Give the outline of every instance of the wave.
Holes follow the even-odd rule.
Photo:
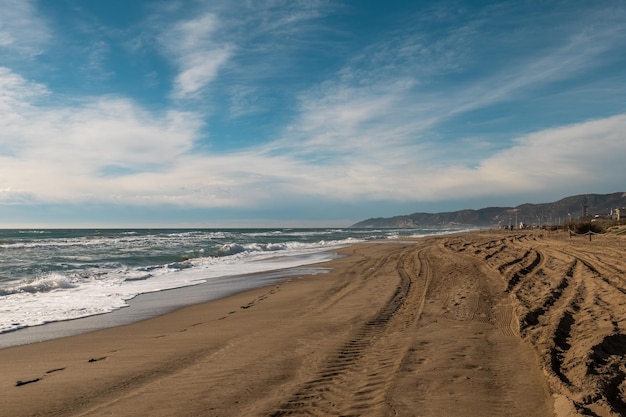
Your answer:
[[[103,235],[99,234],[73,237],[51,237],[10,239],[0,239],[0,248],[13,250],[32,249],[53,249],[70,250],[76,248],[109,248],[117,250],[125,246],[139,248],[153,248],[157,246],[174,246],[204,242],[209,242],[227,239],[236,239],[238,234],[220,231],[211,232],[199,231],[174,232],[170,233],[141,234],[135,231],[129,231]]]
[[[141,274],[131,275],[127,276],[124,280],[124,282],[137,281],[143,281],[153,277],[153,275],[149,273],[139,273]]]
[[[432,234],[432,231],[408,230],[347,230],[335,228],[331,229],[184,230],[148,231],[139,229],[132,231],[59,231],[39,237],[28,235],[21,238],[15,236],[15,232],[0,234],[0,301],[3,311],[10,313],[0,315],[0,333],[23,327],[105,313],[127,306],[127,301],[140,294],[193,285],[237,275],[245,275],[332,260],[334,250],[347,245],[372,239],[407,236],[418,233]],[[6,246],[16,250],[2,251]]]
[[[221,247],[218,250],[218,256],[227,256],[234,255],[242,253],[251,252],[271,252],[275,251],[284,250],[288,247],[286,243],[254,243],[246,244],[232,243],[221,245]]]
[[[103,262],[89,264],[77,262],[73,263],[67,260],[61,265],[74,271],[70,276],[57,272],[49,272],[41,276],[23,280],[17,283],[0,286],[0,296],[6,296],[18,294],[26,294],[47,293],[59,290],[75,289],[84,286],[93,281],[101,281],[103,285],[117,285],[122,282],[146,281],[150,279],[185,270],[210,268],[214,269],[220,265],[230,265],[265,259],[267,254],[281,253],[287,256],[295,256],[317,251],[335,248],[357,242],[357,239],[346,239],[337,241],[320,241],[308,243],[292,241],[276,243],[263,243],[259,242],[247,243],[225,243],[218,248],[215,256],[189,257],[185,256],[179,261],[159,263],[145,266],[121,266],[115,269],[115,263],[108,264]],[[73,259],[91,260],[88,256],[72,255]],[[160,257],[154,256],[155,261]]]
[[[327,241],[322,240],[311,243],[306,243],[294,241],[290,241],[277,243],[249,243],[245,244],[239,243],[227,243],[222,245],[218,250],[218,256],[228,256],[240,254],[251,254],[255,252],[268,252],[287,251],[310,250],[320,250],[347,245],[361,241],[361,239],[347,238],[347,239]]]
[[[78,285],[71,279],[63,275],[55,273],[50,273],[50,274],[30,280],[23,281],[16,285],[0,288],[0,296],[5,296],[14,294],[25,293],[35,294],[36,293],[43,293],[61,289],[65,289],[76,288]]]

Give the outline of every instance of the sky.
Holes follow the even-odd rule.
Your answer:
[[[172,1],[139,0],[0,0],[0,227],[346,227],[363,219],[415,213],[551,202],[572,194],[626,192],[626,1],[510,1],[250,0]]]

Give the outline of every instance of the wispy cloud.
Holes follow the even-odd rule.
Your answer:
[[[626,35],[625,27],[607,24],[612,17],[595,16],[583,30],[569,24],[548,44],[527,50],[511,51],[509,45],[523,45],[522,37],[528,37],[527,28],[512,27],[507,35],[496,38],[483,13],[472,15],[452,16],[453,20],[440,28],[441,33],[434,40],[431,32],[423,33],[418,29],[392,31],[387,39],[381,40],[357,53],[331,80],[300,95],[300,115],[289,127],[276,147],[292,146],[308,153],[332,153],[329,149],[332,143],[334,150],[353,149],[355,153],[397,145],[412,148],[417,143],[436,144],[440,138],[438,128],[457,116],[505,103],[518,102],[539,91],[545,96],[551,94],[553,86],[592,71],[611,61],[616,47],[622,45]],[[509,62],[501,57],[493,68],[479,52],[486,44],[510,57]],[[536,28],[540,33],[534,35],[531,44],[539,43],[549,29]],[[452,19],[437,8],[438,20]],[[460,145],[465,139],[461,132],[455,139]],[[498,15],[490,17],[497,21]]]
[[[582,184],[597,188],[620,184],[620,177],[606,167],[622,167],[622,157],[626,152],[626,114],[533,133],[514,139],[514,147],[484,157],[473,167],[429,159],[429,144],[407,142],[390,145],[378,136],[384,133],[377,125],[368,136],[360,124],[371,117],[371,109],[337,116],[331,123],[343,123],[344,118],[363,135],[362,147],[351,150],[342,146],[335,147],[318,138],[318,146],[329,148],[317,158],[303,158],[299,150],[288,146],[269,152],[262,147],[224,154],[201,152],[194,148],[203,126],[197,115],[172,111],[161,114],[151,114],[130,100],[104,97],[85,102],[79,107],[44,108],[30,102],[20,101],[17,91],[35,99],[46,90],[4,70],[2,96],[12,95],[13,104],[19,104],[17,111],[6,108],[0,121],[2,148],[0,159],[3,174],[0,180],[0,198],[4,204],[28,201],[37,202],[75,203],[83,201],[131,204],[170,204],[197,207],[265,207],[277,201],[356,201],[360,200],[423,201],[477,196],[496,193],[507,194],[543,190],[547,188],[574,189]],[[376,111],[393,107],[393,101],[374,104]],[[348,128],[345,135],[356,134]]]
[[[160,36],[160,40],[164,47],[167,54],[173,58],[179,68],[179,74],[175,77],[173,96],[177,98],[191,98],[198,95],[202,90],[216,78],[221,67],[223,67],[232,55],[233,51],[233,45],[219,40],[216,35],[219,25],[217,17],[213,13],[208,13],[193,19],[180,22],[174,25]]]
[[[159,33],[157,37],[166,57],[174,63],[178,71],[174,81],[172,96],[177,99],[211,98],[205,94],[211,85],[215,85],[231,96],[232,106],[230,116],[234,118],[259,112],[259,105],[250,95],[251,91],[262,92],[264,88],[258,88],[265,82],[271,82],[275,91],[280,90],[280,85],[275,82],[275,78],[288,76],[298,65],[297,61],[305,56],[305,50],[315,38],[311,34],[318,33],[322,26],[316,26],[312,23],[324,16],[332,8],[327,1],[271,1],[264,1],[233,3],[229,2],[201,3],[193,17],[184,17],[172,24],[161,24],[163,16],[155,17],[151,28]]]
[[[0,32],[0,49],[5,48],[17,58],[31,58],[40,54],[44,45],[50,40],[51,36],[47,23],[37,12],[34,2],[30,0],[0,0]],[[13,59],[10,54],[5,56],[9,59]]]
[[[562,190],[564,194],[581,188],[612,191],[623,183],[622,155],[626,154],[626,116],[622,107],[609,114],[592,113],[572,124],[554,120],[547,130],[530,121],[518,131],[499,134],[497,145],[488,133],[445,130],[457,118],[479,111],[494,112],[483,123],[514,116],[497,114],[498,105],[518,103],[534,92],[546,97],[568,91],[559,86],[597,70],[613,59],[614,50],[623,51],[624,27],[606,24],[611,18],[594,16],[582,31],[570,26],[559,28],[544,46],[539,39],[549,32],[530,33],[526,26],[495,33],[498,25],[481,13],[467,15],[439,7],[433,21],[421,16],[421,25],[436,24],[438,31],[418,25],[391,29],[366,45],[362,45],[338,60],[317,80],[289,84],[285,79],[308,63],[305,56],[312,49],[307,36],[324,25],[316,21],[332,8],[327,2],[242,2],[246,12],[238,19],[231,2],[202,3],[198,13],[153,24],[133,46],[135,53],[155,42],[174,72],[151,72],[148,79],[171,84],[170,99],[155,112],[124,95],[75,97],[71,102],[59,98],[46,84],[31,81],[15,69],[0,67],[0,202],[4,204],[97,202],[118,204],[267,208],[279,202],[307,202],[430,201]],[[265,112],[283,124],[272,125],[278,135],[237,150],[211,150],[225,133],[213,128],[211,114],[205,107],[216,103],[226,110],[228,121]],[[11,28],[0,26],[0,48],[15,48],[19,25]],[[92,64],[99,68],[110,44],[97,44]],[[531,48],[505,53],[508,45],[520,46],[522,36],[534,36]],[[33,54],[48,34],[44,31],[25,43]],[[612,86],[597,80],[596,91],[610,91]],[[267,105],[281,102],[284,107],[268,110]],[[35,16],[33,9],[25,9],[21,16]],[[279,97],[264,97],[268,90]],[[492,55],[482,52],[486,43]]]
[[[443,137],[440,128],[456,116],[498,105],[522,100],[532,91],[547,89],[573,78],[579,78],[612,60],[612,53],[624,38],[624,29],[595,21],[582,33],[572,26],[544,48],[520,52],[511,63],[501,62],[493,69],[488,66],[478,75],[467,78],[463,72],[471,68],[471,51],[487,40],[479,29],[485,24],[480,15],[438,40],[440,48],[448,49],[447,54],[433,53],[430,59],[428,39],[419,32],[402,32],[361,51],[328,81],[301,94],[299,114],[284,131],[280,139],[267,145],[263,150],[267,156],[287,156],[297,162],[309,178],[294,177],[299,186],[311,192],[339,200],[354,200],[427,201],[538,192],[550,189],[565,192],[591,188],[611,190],[620,183],[604,171],[606,166],[620,167],[619,156],[626,148],[626,138],[622,132],[624,117],[619,116],[544,130],[533,129],[531,123],[524,130],[528,136],[500,135],[498,147],[484,139],[457,132],[453,138]],[[442,78],[447,78],[446,89],[436,88]]]

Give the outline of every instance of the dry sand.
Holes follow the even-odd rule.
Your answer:
[[[0,350],[0,416],[260,416],[307,415],[318,416],[614,416],[626,414],[626,254],[624,238],[616,235],[569,239],[564,232],[513,232],[495,231],[435,237],[411,241],[356,244],[342,251],[348,256],[331,262],[332,273],[298,279],[192,307],[139,323],[51,341]]]

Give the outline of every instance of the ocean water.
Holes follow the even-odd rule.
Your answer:
[[[357,242],[375,239],[395,239],[456,231],[452,229],[423,230],[411,229],[386,230],[354,229],[194,229],[72,230],[0,230],[0,334],[28,327],[108,313],[128,306],[128,302],[137,295],[225,280],[230,277],[319,263],[334,258],[333,250]],[[255,279],[253,275],[248,275],[238,283]]]

